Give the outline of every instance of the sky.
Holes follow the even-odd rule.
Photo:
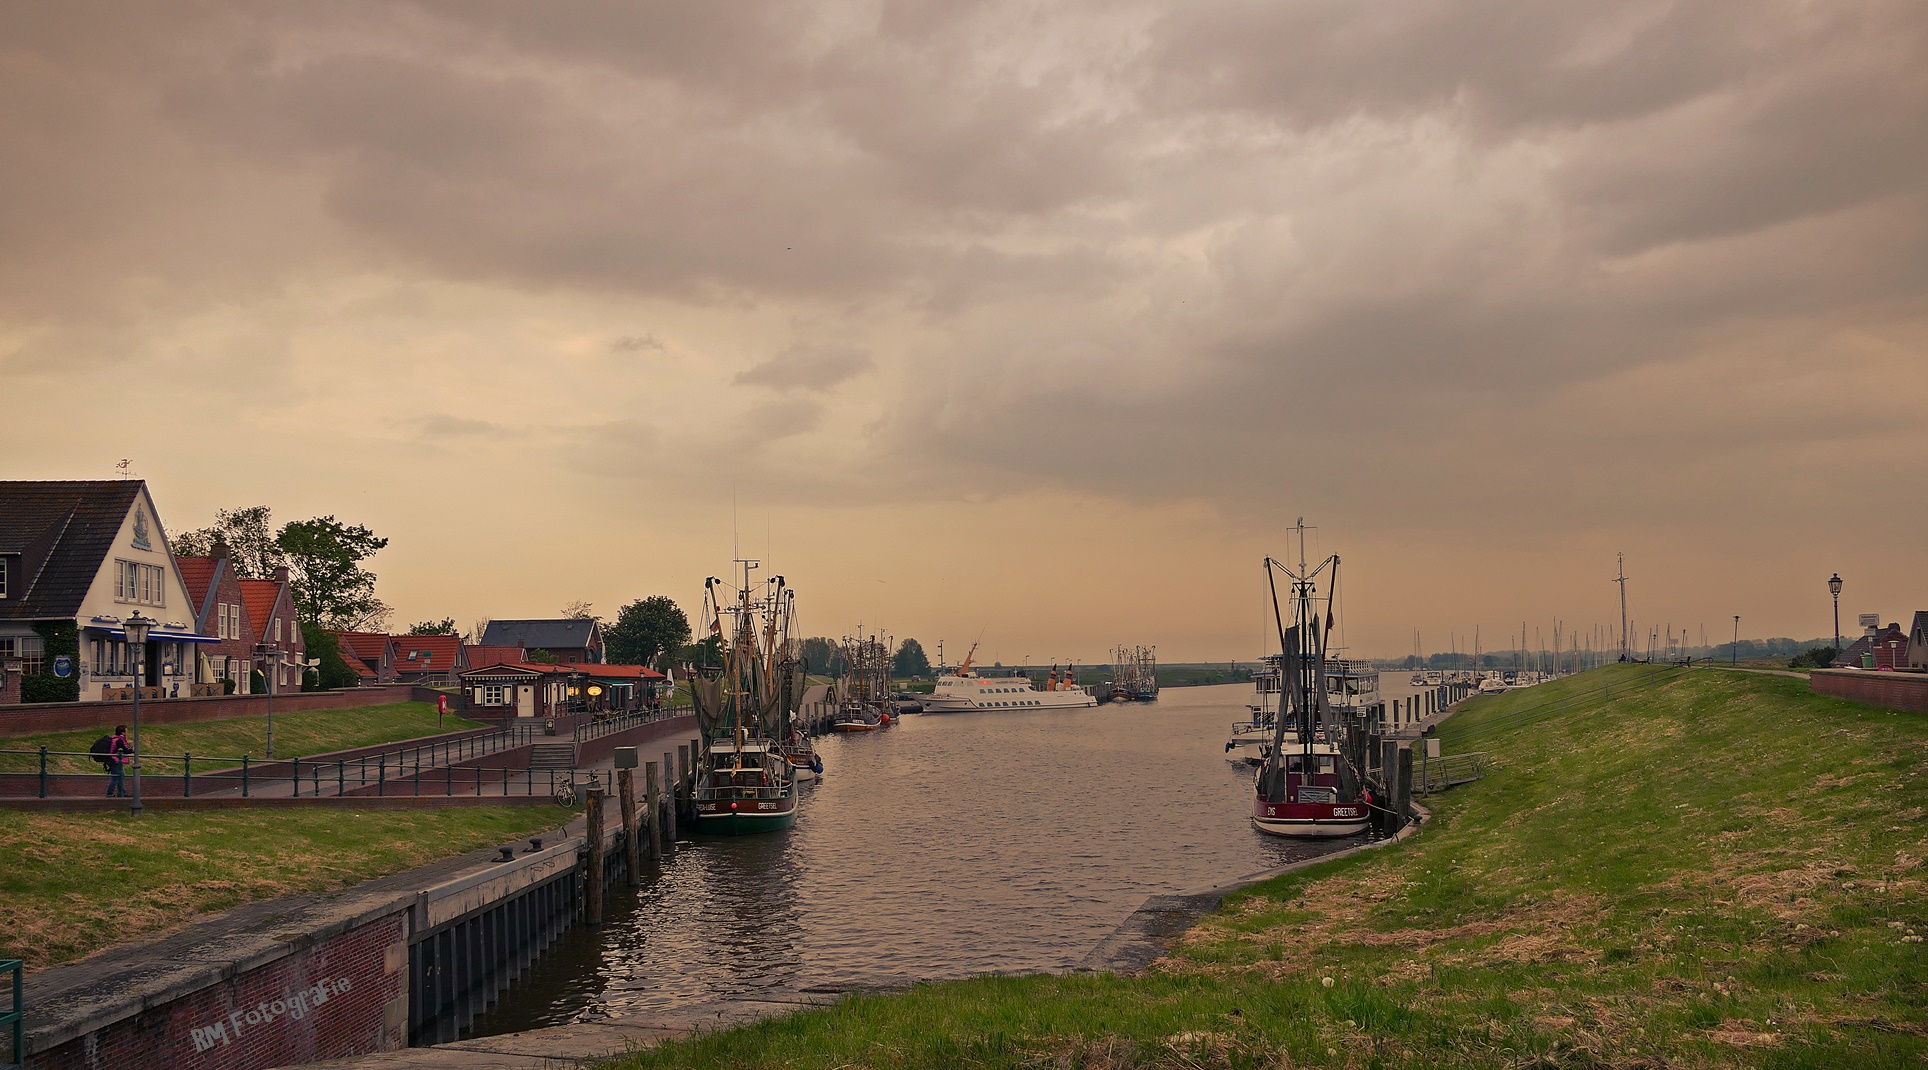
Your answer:
[[[267,504],[281,521],[329,513],[392,539],[372,563],[396,619],[546,616],[579,599],[605,615],[653,593],[697,609],[703,579],[752,556],[793,585],[807,635],[881,631],[1006,662],[1100,661],[1115,643],[1155,645],[1165,661],[1251,659],[1267,649],[1263,557],[1297,558],[1301,516],[1310,557],[1339,553],[1341,626],[1356,655],[1509,645],[1520,628],[1591,636],[1618,619],[1615,554],[1625,553],[1633,625],[1748,637],[1828,635],[1830,572],[1845,578],[1841,613],[1905,621],[1928,593],[1928,9],[1915,0],[1519,4],[1494,0],[1263,0],[665,4],[642,2],[75,3],[0,6],[0,479],[147,478],[168,526],[201,527],[218,508]]]

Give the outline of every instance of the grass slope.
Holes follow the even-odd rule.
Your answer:
[[[453,716],[438,718],[432,703],[406,702],[347,709],[277,713],[274,718],[276,753],[280,758],[324,753],[482,726],[476,722]],[[196,756],[195,769],[215,767],[214,758],[238,759],[243,753],[259,760],[266,755],[267,717],[261,716],[215,721],[142,727],[143,769],[153,775],[158,760],[173,755],[172,772],[178,774],[183,752]],[[52,752],[70,752],[77,756],[49,758],[49,772],[101,773],[101,766],[84,755],[104,731],[90,728],[82,731],[42,734],[0,739],[0,751],[32,751],[44,745]],[[0,772],[37,772],[38,754],[0,753]]]
[[[1233,896],[1146,975],[997,978],[929,985],[674,1044],[620,1060],[621,1067],[1496,1067],[1920,1067],[1928,1053],[1928,978],[1920,936],[1928,931],[1921,861],[1928,837],[1928,719],[1814,696],[1800,679],[1636,666],[1601,669],[1558,683],[1471,702],[1448,726],[1451,735],[1496,757],[1488,779],[1432,798],[1436,821],[1410,841],[1288,875]]]
[[[290,811],[150,812],[144,816],[47,814],[0,811],[0,958],[23,958],[31,969],[71,960],[106,946],[178,926],[199,914],[284,895],[327,891],[555,826],[562,815],[546,809],[501,807],[421,811]]]

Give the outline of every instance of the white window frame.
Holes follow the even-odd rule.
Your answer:
[[[9,565],[9,557],[5,555],[0,555],[0,599],[5,599],[8,595]]]
[[[509,704],[511,689],[507,684],[483,684],[483,704],[493,706]]]

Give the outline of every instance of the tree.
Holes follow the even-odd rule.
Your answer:
[[[276,568],[285,563],[285,557],[271,526],[271,513],[268,506],[255,506],[242,508],[217,510],[215,523],[210,527],[181,533],[173,539],[173,550],[178,556],[213,557],[225,545],[232,565],[241,577],[260,579],[271,578]]]
[[[317,670],[303,675],[303,690],[327,690],[357,686],[359,681],[355,673],[348,669],[340,653],[338,642],[333,634],[315,622],[303,622],[301,626],[308,656],[320,662]]]
[[[823,637],[811,637],[803,640],[801,646],[801,654],[810,673],[821,675],[836,676],[841,674],[843,667],[840,645],[833,640]]]
[[[623,607],[614,622],[603,631],[607,655],[613,663],[647,665],[665,651],[676,651],[691,640],[691,631],[686,614],[671,598],[658,595],[634,601]]]
[[[682,646],[678,654],[678,661],[695,666],[719,666],[723,663],[722,652],[722,640],[720,635],[712,633],[707,635],[700,641]]]
[[[578,619],[601,620],[600,616],[591,613],[592,603],[576,600],[564,606],[561,611],[564,617],[572,619]]]
[[[447,617],[439,621],[423,621],[412,624],[406,634],[413,636],[444,635],[455,636],[459,635],[456,629],[455,620],[451,617]]]
[[[527,653],[527,662],[541,664],[556,664],[558,659],[555,654],[548,650],[538,649]]]
[[[297,608],[302,619],[340,630],[357,630],[381,625],[391,609],[374,595],[375,575],[360,564],[389,543],[362,525],[345,525],[331,515],[288,524],[279,533],[275,542],[286,557]]]
[[[932,675],[931,665],[920,643],[912,638],[906,638],[900,644],[893,661],[893,675],[901,679],[909,679],[915,677],[927,677]]]

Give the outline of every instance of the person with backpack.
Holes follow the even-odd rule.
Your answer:
[[[107,797],[126,797],[127,793],[124,781],[124,772],[128,757],[134,751],[127,737],[125,725],[117,725],[114,735],[110,739],[103,763],[111,777],[107,791]]]

